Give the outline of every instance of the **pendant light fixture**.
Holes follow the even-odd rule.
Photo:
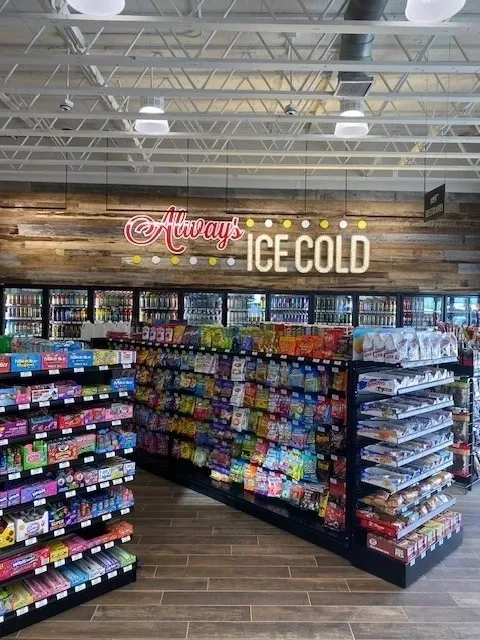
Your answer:
[[[346,139],[354,139],[366,137],[369,132],[369,125],[361,119],[365,117],[363,111],[361,102],[357,101],[349,101],[345,100],[343,104],[343,108],[340,114],[341,120],[336,123],[334,135],[339,138]]]
[[[448,20],[463,9],[467,0],[407,0],[407,4],[405,12],[407,20],[417,23],[436,23]]]
[[[143,135],[155,135],[160,136],[169,133],[170,129],[168,120],[164,119],[155,120],[146,118],[140,118],[135,120],[134,127],[135,131]],[[156,96],[152,97],[143,97],[141,103],[140,114],[160,115],[165,113],[165,109],[164,98]],[[150,71],[151,88],[153,88],[153,67]]]
[[[68,5],[80,13],[93,16],[104,17],[121,14],[125,8],[125,0],[67,0]]]

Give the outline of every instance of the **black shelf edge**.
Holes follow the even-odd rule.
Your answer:
[[[58,438],[67,435],[81,435],[87,433],[94,432],[100,429],[104,429],[113,426],[118,426],[132,420],[132,418],[122,418],[124,419],[111,420],[89,424],[81,427],[68,428],[36,433],[31,433],[21,436],[14,437],[12,438],[0,439],[0,446],[8,446],[14,444],[34,442]]]
[[[403,563],[380,553],[354,541],[351,548],[350,560],[352,565],[398,586],[404,588],[408,587],[431,569],[437,565],[462,544],[463,540],[463,529],[461,526],[459,531],[454,530],[451,534],[447,534],[442,540],[435,543],[432,547],[409,563]]]
[[[133,392],[123,391],[119,391],[115,392],[112,392],[87,396],[81,396],[73,398],[69,398],[58,400],[53,400],[42,402],[34,402],[23,404],[17,404],[0,407],[0,416],[43,408],[52,407],[59,407],[80,405],[109,400],[123,398],[127,398],[131,399]]]
[[[166,343],[160,343],[148,341],[142,341],[124,338],[120,339],[109,338],[108,342],[113,343],[128,344],[169,349],[173,349],[181,351],[207,352],[221,355],[242,356],[248,356],[269,359],[276,359],[291,362],[302,362],[312,365],[319,365],[323,364],[329,366],[343,367],[347,368],[352,361],[341,357],[335,357],[330,359],[320,358],[313,358],[309,356],[296,356],[266,352],[229,349],[225,349],[202,347],[197,347],[189,345]]]
[[[93,556],[102,551],[107,551],[112,548],[130,542],[132,537],[129,535],[96,546],[63,559],[46,564],[34,570],[17,575],[7,580],[1,581],[0,585],[2,588],[7,585],[41,575],[50,569],[54,569],[71,564],[83,558]],[[0,626],[0,633],[1,631],[1,624]]]
[[[319,522],[317,527],[307,522],[309,513],[305,512],[304,523],[301,516],[296,516],[292,508],[287,504],[280,506],[273,505],[261,500],[261,497],[250,494],[234,487],[213,481],[199,470],[192,466],[177,460],[168,462],[161,456],[148,454],[137,449],[135,459],[139,467],[157,476],[163,477],[180,485],[187,487],[280,528],[345,558],[349,558],[349,546],[347,537],[342,536],[334,531],[328,532]]]
[[[115,577],[102,576],[99,582],[94,584],[90,580],[81,590],[82,584],[67,590],[67,595],[58,599],[58,594],[48,599],[44,606],[37,608],[35,604],[29,606],[27,613],[19,615],[14,612],[8,615],[0,625],[0,634],[3,636],[18,632],[20,630],[87,602],[102,595],[136,581],[137,563],[118,569]]]
[[[4,509],[0,509],[0,516],[27,508],[42,506],[51,502],[56,502],[76,497],[81,497],[88,494],[111,487],[132,482],[135,478],[135,474],[121,477],[117,479],[99,482],[92,485],[88,485],[84,487],[67,491],[61,492],[45,498],[41,498],[36,500],[12,506],[5,507]]]
[[[124,455],[129,455],[133,453],[134,447],[129,448],[123,448],[108,452],[96,453],[89,453],[76,459],[45,466],[25,471],[16,472],[12,472],[0,476],[0,483],[10,480],[16,480],[22,478],[37,478],[50,471],[61,470],[65,468],[74,468],[81,465],[95,462],[112,457]]]
[[[89,519],[58,529],[49,531],[46,533],[14,544],[1,549],[0,560],[13,554],[11,552],[30,548],[48,541],[62,537],[71,533],[95,526],[95,525],[104,523],[126,515],[134,510],[134,506],[127,507],[100,515],[94,518]]]
[[[0,374],[0,381],[13,378],[17,378],[22,381],[41,376],[56,378],[69,375],[84,374],[101,371],[110,371],[132,369],[136,364],[117,364],[115,365],[106,365],[84,366],[74,367],[59,369],[42,370],[19,372],[9,372]],[[58,324],[69,324],[62,322]]]

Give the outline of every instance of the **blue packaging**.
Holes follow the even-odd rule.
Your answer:
[[[133,391],[135,388],[135,377],[121,377],[117,378],[112,378],[111,383],[112,392],[129,391]]]
[[[38,371],[42,369],[41,353],[25,353],[23,354],[11,354],[10,359],[12,372],[34,371]]]
[[[16,399],[16,387],[0,387],[0,407],[11,406],[17,404]]]
[[[68,352],[68,367],[71,368],[93,366],[93,350],[79,350],[77,351]]]

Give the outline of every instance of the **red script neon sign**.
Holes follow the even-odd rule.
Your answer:
[[[216,241],[216,247],[220,251],[227,249],[229,242],[241,239],[246,232],[239,227],[239,217],[233,217],[227,221],[210,221],[200,218],[188,221],[185,209],[177,209],[175,205],[171,205],[159,222],[147,215],[138,215],[129,219],[125,225],[124,234],[127,241],[135,246],[150,246],[163,236],[166,247],[171,253],[182,254],[187,248],[178,241],[202,239]]]

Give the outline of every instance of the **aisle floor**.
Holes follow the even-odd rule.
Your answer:
[[[454,554],[407,590],[403,590],[352,567],[344,560],[316,546],[204,496],[141,471],[136,481],[135,538],[129,548],[137,554],[142,565],[137,582],[43,623],[28,628],[11,637],[45,640],[141,640],[145,639],[178,640],[431,640],[480,640],[480,489],[468,496],[458,495],[458,504],[465,516],[465,543]]]

